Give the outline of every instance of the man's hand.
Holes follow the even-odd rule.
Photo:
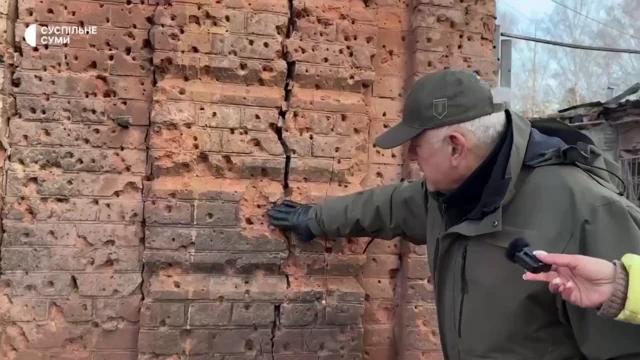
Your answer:
[[[606,260],[580,255],[556,254],[549,254],[543,251],[535,251],[534,253],[542,262],[553,265],[552,270],[547,273],[533,274],[528,272],[522,277],[526,280],[535,281],[544,281],[549,283],[549,290],[553,293],[559,293],[565,301],[583,308],[598,308],[609,298],[613,291],[616,271],[614,264]]]
[[[312,207],[311,205],[302,204],[288,200],[284,200],[282,203],[274,205],[267,213],[271,225],[282,230],[292,231],[301,242],[310,242],[316,237],[308,225],[308,215]]]

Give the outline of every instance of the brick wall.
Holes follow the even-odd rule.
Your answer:
[[[440,355],[435,313],[423,247],[410,246],[406,242],[369,239],[317,239],[305,245],[268,227],[263,212],[275,201],[286,198],[309,203],[418,175],[403,159],[403,150],[383,151],[372,145],[375,137],[400,119],[403,97],[412,81],[422,74],[447,67],[470,68],[493,80],[492,44],[495,3],[491,0],[151,0],[145,1],[15,0],[0,2],[0,22],[4,27],[0,130],[4,152],[0,300],[0,357],[14,360],[115,359],[173,360],[318,359],[325,360],[438,359]],[[69,45],[29,47],[23,40],[24,29],[31,23],[98,25],[97,35],[73,36]]]

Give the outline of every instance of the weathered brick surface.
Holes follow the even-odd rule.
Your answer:
[[[2,291],[12,305],[7,309],[9,324],[3,330],[0,358],[15,359],[129,359],[137,357],[142,277],[142,258],[144,242],[142,189],[147,170],[147,137],[153,82],[146,17],[153,12],[155,6],[118,4],[112,2],[54,1],[20,1],[10,2],[18,8],[12,41],[22,52],[10,79],[11,89],[5,89],[15,102],[15,111],[10,116],[8,141],[11,151],[5,162],[6,177],[2,210],[1,282],[6,285]],[[25,25],[31,23],[97,25],[100,29],[97,36],[73,36],[69,46],[54,45],[31,48],[23,40]]]
[[[5,54],[0,70],[0,138],[6,137],[12,151],[3,148],[2,242],[0,248],[0,359],[160,360],[284,360],[441,359],[432,290],[424,249],[396,239],[317,239],[305,245],[267,226],[264,211],[274,202],[284,198],[312,202],[417,175],[399,149],[382,151],[372,144],[375,137],[401,120],[403,98],[412,81],[423,74],[448,67],[471,69],[493,82],[495,63],[492,57],[495,1],[411,0],[344,0],[162,1],[0,0],[0,53]],[[72,35],[70,44],[30,47],[21,38],[28,23],[96,25],[98,35]],[[21,49],[14,61],[11,49]]]

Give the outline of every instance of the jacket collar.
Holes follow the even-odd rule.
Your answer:
[[[496,210],[477,220],[470,219],[452,227],[445,232],[448,233],[458,233],[467,236],[475,236],[494,232],[502,230],[502,208],[512,200],[516,192],[515,188],[518,177],[521,173],[522,164],[528,147],[531,130],[531,123],[516,113],[506,110],[507,116],[511,121],[511,129],[513,139],[510,152],[508,164],[504,177],[499,183],[490,184],[489,186],[495,186],[506,187],[506,194],[502,192],[503,196],[499,206]]]

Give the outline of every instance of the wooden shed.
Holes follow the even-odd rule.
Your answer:
[[[578,129],[592,138],[596,145],[612,159],[620,164],[623,178],[627,186],[627,198],[637,204],[640,204],[640,96],[640,83],[637,83],[619,95],[604,102],[599,101],[573,106],[541,118],[529,119],[533,121],[541,119],[558,119]]]

